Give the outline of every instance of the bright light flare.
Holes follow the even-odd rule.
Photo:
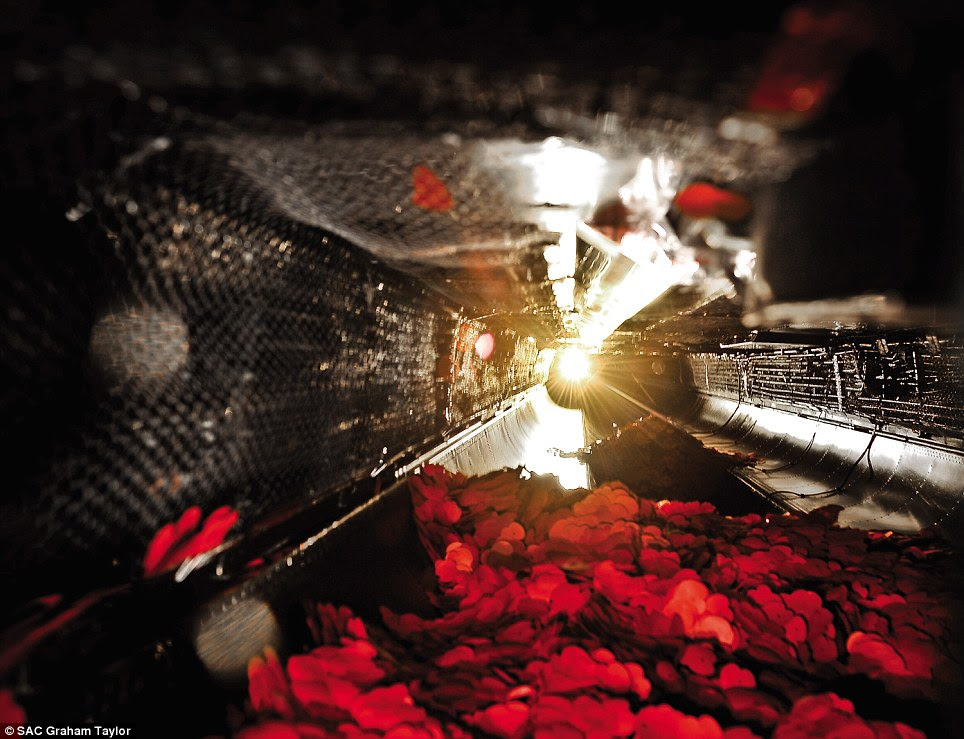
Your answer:
[[[475,353],[484,361],[488,360],[494,352],[496,343],[495,337],[489,332],[485,332],[479,336],[474,345]]]
[[[558,369],[561,375],[564,379],[574,383],[582,382],[589,378],[591,370],[591,364],[587,351],[573,347],[568,347],[561,352],[558,361]]]

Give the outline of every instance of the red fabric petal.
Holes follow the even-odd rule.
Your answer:
[[[375,734],[376,737],[382,736],[386,739],[447,739],[447,735],[443,733],[440,727],[434,721],[417,726],[403,724],[392,728],[383,735]],[[457,734],[453,735],[451,733],[448,735],[457,737],[462,735]]]
[[[427,167],[423,165],[416,165],[412,171],[412,183],[413,189],[412,202],[417,206],[425,210],[441,212],[450,211],[454,206],[454,202],[448,189],[440,179]]]
[[[637,716],[635,737],[642,739],[657,737],[668,739],[722,739],[723,732],[716,720],[707,715],[697,717],[685,714],[665,704],[644,707]]]
[[[241,730],[238,735],[239,739],[300,739],[301,735],[295,725],[290,723],[279,721],[270,721],[254,726],[246,727]]]
[[[275,713],[289,719],[294,715],[291,691],[285,674],[281,667],[276,652],[269,647],[264,653],[264,658],[255,657],[248,661],[247,671],[249,682],[249,696],[254,710],[260,712]]]
[[[746,727],[742,726],[728,727],[723,732],[724,739],[761,739],[761,737]]]
[[[869,723],[877,739],[927,739],[926,734],[905,724],[898,722],[891,724],[880,721],[871,721]]]
[[[735,645],[737,641],[736,633],[733,629],[732,625],[723,617],[708,613],[703,613],[696,621],[691,631],[691,635],[695,637],[713,637],[721,644],[727,647],[731,647]]]
[[[753,208],[750,201],[744,196],[737,193],[725,190],[704,182],[694,182],[683,189],[674,199],[674,203],[681,212],[692,218],[702,218],[713,217],[732,221],[741,219],[747,216]]]
[[[606,739],[612,737],[626,737],[634,733],[635,717],[629,709],[629,705],[625,700],[617,699],[598,700],[588,696],[579,696],[573,702],[573,713],[570,721],[580,730],[587,739]]]
[[[687,580],[680,582],[674,587],[667,602],[661,611],[666,615],[680,617],[684,630],[688,633],[692,632],[698,618],[706,610],[706,598],[709,593],[708,588],[697,580]]]
[[[836,737],[840,739],[874,739],[875,733],[871,726],[854,714],[853,704],[832,693],[803,697],[795,703],[788,717],[777,726],[773,734],[773,739],[803,739],[817,736],[824,737]]]
[[[675,667],[667,661],[659,661],[656,666],[656,674],[666,690],[676,693],[682,693],[685,689],[685,683]]]
[[[369,729],[386,730],[403,723],[420,723],[426,716],[424,709],[416,706],[407,688],[399,683],[388,687],[375,688],[354,698],[348,705],[348,709],[352,716],[362,728]]]
[[[697,675],[708,676],[715,674],[715,666],[716,658],[712,650],[704,644],[690,644],[684,650],[679,662]]]
[[[20,726],[26,724],[26,714],[22,707],[17,703],[11,690],[6,688],[0,688],[0,724],[8,724],[14,726]]]
[[[511,701],[503,704],[496,704],[471,717],[469,721],[481,729],[497,736],[510,738],[523,736],[530,713],[529,705],[516,701]]]
[[[561,612],[572,615],[585,605],[590,596],[588,589],[569,583],[565,573],[557,566],[550,564],[544,564],[533,567],[531,576],[524,581],[524,586],[530,598],[547,603],[550,607],[550,615]]]
[[[205,520],[200,531],[192,534],[201,522],[202,512],[199,507],[193,506],[185,511],[176,523],[164,525],[155,535],[146,550],[144,561],[144,572],[146,577],[152,577],[175,568],[187,559],[217,547],[222,544],[227,534],[237,521],[239,516],[237,511],[227,506],[216,509]]]
[[[143,565],[145,576],[150,577],[161,573],[161,563],[177,541],[177,536],[175,524],[169,523],[160,528],[150,542],[146,551]]]
[[[750,670],[744,669],[733,663],[728,663],[720,671],[720,685],[724,690],[737,687],[756,688],[756,680],[753,674]]]
[[[342,669],[342,675],[333,674],[330,668],[333,661],[318,659],[312,656],[294,656],[289,659],[287,669],[292,694],[298,703],[313,716],[322,717],[340,717],[344,715],[348,705],[359,693],[363,687],[351,680],[351,668]]]
[[[554,655],[546,662],[532,662],[527,669],[529,673],[540,678],[543,689],[550,693],[574,693],[594,688],[600,688],[616,693],[633,692],[641,698],[648,697],[651,687],[640,665],[633,663],[623,663],[616,661],[612,654],[606,650],[597,650],[591,655],[579,646],[566,646],[559,655]]]
[[[522,685],[512,689],[507,695],[507,700],[512,701],[530,697],[534,695],[534,691],[532,687],[528,685]]]
[[[877,634],[869,634],[859,631],[854,631],[847,640],[847,650],[851,657],[851,665],[856,669],[863,671],[872,676],[878,676],[882,674],[908,676],[912,674],[899,653],[887,641]]]
[[[766,726],[771,726],[779,720],[783,713],[784,708],[773,698],[759,691],[746,688],[733,688],[725,692],[725,700],[735,718],[742,721],[751,721]]]

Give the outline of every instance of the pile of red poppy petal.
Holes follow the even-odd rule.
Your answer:
[[[241,731],[243,737],[387,736],[392,737],[728,737],[873,736],[906,739],[922,736],[920,706],[938,707],[942,691],[957,680],[950,606],[940,575],[948,551],[928,539],[837,528],[834,508],[806,515],[724,517],[706,503],[645,500],[614,482],[590,491],[562,492],[550,478],[523,479],[513,470],[470,479],[430,465],[410,483],[420,540],[436,564],[438,617],[430,619],[383,610],[382,624],[365,624],[347,608],[320,604],[308,620],[319,647],[282,665],[273,652],[249,665],[251,708],[260,722]],[[849,686],[869,684],[877,690],[876,701],[846,694]]]

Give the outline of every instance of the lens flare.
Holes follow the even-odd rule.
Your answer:
[[[494,352],[496,343],[495,337],[489,332],[485,332],[479,336],[474,345],[475,353],[484,361],[488,360]]]
[[[591,369],[589,357],[587,353],[583,350],[571,347],[564,350],[559,358],[558,370],[563,378],[571,382],[580,382],[585,381],[589,377]]]

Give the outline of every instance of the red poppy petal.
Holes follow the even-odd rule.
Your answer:
[[[12,691],[6,688],[0,688],[0,724],[6,724],[14,726],[20,726],[26,723],[26,713],[16,701]]]
[[[720,671],[720,685],[724,690],[737,687],[756,688],[756,680],[753,674],[750,670],[744,669],[733,663],[728,663]]]
[[[249,696],[254,710],[262,712],[274,712],[289,719],[293,714],[289,698],[291,694],[287,679],[281,667],[274,649],[267,648],[263,659],[259,657],[253,657],[248,663],[247,670],[249,681]]]
[[[426,716],[424,709],[414,705],[413,699],[404,685],[396,684],[388,687],[375,688],[368,692],[360,695],[350,702],[348,707],[353,717],[361,727],[368,729],[386,730],[403,723],[420,723]]]
[[[161,573],[160,565],[176,542],[177,538],[176,529],[172,522],[161,527],[156,533],[149,544],[146,551],[143,565],[145,576],[151,577]]]
[[[746,727],[742,726],[729,727],[723,731],[723,739],[761,739],[761,737]]]
[[[752,721],[765,726],[771,726],[779,721],[785,709],[772,697],[759,691],[747,688],[732,688],[725,693],[725,700],[735,718],[742,721]]]
[[[191,556],[208,551],[221,545],[229,532],[240,517],[237,511],[226,507],[210,515],[205,521],[201,531],[193,537],[191,547],[192,551]]]
[[[517,737],[522,735],[530,715],[530,709],[528,705],[514,700],[506,703],[493,705],[474,717],[474,722],[482,729],[500,737]]]
[[[679,582],[671,591],[669,599],[661,611],[668,616],[677,616],[681,619],[684,629],[688,632],[692,630],[697,618],[706,608],[705,600],[709,592],[705,585],[697,580],[686,580]]]
[[[685,648],[679,662],[697,675],[708,676],[715,674],[715,663],[716,659],[712,650],[704,644],[691,644]]]
[[[454,202],[448,189],[440,179],[429,169],[423,165],[416,165],[412,171],[412,181],[413,189],[412,202],[417,206],[425,210],[443,212],[451,210],[454,206]]]
[[[272,721],[242,729],[238,735],[239,739],[300,739],[301,735],[295,725],[286,722],[278,721]]]
[[[665,737],[669,739],[721,739],[723,735],[721,727],[711,716],[705,715],[698,717],[687,715],[665,704],[654,706],[645,706],[637,716],[635,736],[641,739],[648,737]]]
[[[908,676],[912,674],[901,656],[890,644],[877,634],[869,634],[859,631],[854,631],[847,640],[847,650],[851,657],[851,661],[858,669],[863,668],[872,676],[884,673],[894,675]]]
[[[180,539],[195,529],[200,523],[203,515],[202,510],[199,506],[192,506],[185,510],[175,525],[175,535]]]

